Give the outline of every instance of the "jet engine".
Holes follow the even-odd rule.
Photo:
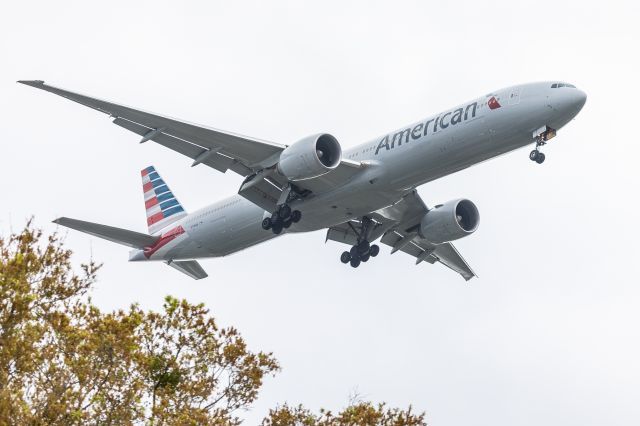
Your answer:
[[[466,199],[458,199],[437,206],[427,212],[421,221],[419,232],[420,237],[434,244],[440,244],[462,238],[475,232],[479,224],[479,212],[474,203]]]
[[[290,181],[297,181],[314,178],[326,174],[338,166],[341,160],[342,149],[336,138],[329,134],[318,134],[307,137],[295,143],[283,150],[279,158],[278,166],[278,171]]]

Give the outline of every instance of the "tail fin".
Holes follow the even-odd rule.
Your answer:
[[[149,166],[141,171],[144,197],[148,227],[150,235],[154,235],[167,226],[187,215],[185,211],[153,166]]]

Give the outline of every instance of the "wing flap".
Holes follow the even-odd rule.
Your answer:
[[[404,237],[404,236],[396,231],[387,232],[382,238],[380,242],[391,247],[397,247]],[[407,244],[402,246],[397,250],[408,254],[416,258],[421,255],[424,249],[419,246],[413,241],[412,241]],[[430,256],[427,256],[426,261]],[[436,258],[433,258],[434,263]]]
[[[151,246],[160,238],[154,237],[150,235],[128,230],[110,226],[89,222],[65,217],[61,217],[53,221],[54,223],[79,231],[130,247],[140,249]]]
[[[194,160],[199,158],[212,150],[174,137],[160,132],[149,138],[151,140],[172,150],[182,154]],[[223,173],[227,171],[234,160],[217,152],[214,152],[199,163],[205,164]],[[115,118],[113,123],[130,131],[144,137],[155,130],[121,118]],[[219,149],[219,147],[215,147],[214,150]]]
[[[344,223],[328,229],[325,242],[330,240],[354,246],[357,242],[357,235],[353,231],[347,224],[348,223]]]
[[[181,272],[196,280],[202,279],[208,277],[208,275],[198,262],[194,260],[188,261],[171,261],[167,262],[168,265]]]
[[[409,244],[403,246],[399,250],[416,258],[418,265],[422,260],[432,264],[438,261],[452,270],[458,273],[467,281],[476,276],[477,276],[463,257],[459,253],[451,243],[447,243],[434,245],[416,236]],[[384,235],[381,241],[384,244],[394,247],[403,239],[404,235],[396,231],[392,231]]]
[[[436,246],[434,253],[438,261],[449,268],[463,276],[463,278],[467,281],[476,276],[477,276],[463,257],[462,257],[453,244],[449,243],[447,243]]]
[[[257,176],[252,176],[254,177],[245,179],[238,192],[238,194],[242,196],[256,205],[269,212],[273,212],[275,209],[279,198],[282,191],[267,180],[267,179]]]

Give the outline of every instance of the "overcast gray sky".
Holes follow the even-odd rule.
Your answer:
[[[340,244],[324,242],[324,232],[288,236],[228,257],[201,262],[211,277],[197,282],[161,264],[128,264],[126,248],[70,231],[66,240],[80,262],[92,256],[104,264],[93,300],[103,309],[116,309],[138,301],[144,308],[159,308],[166,293],[208,305],[221,325],[236,325],[254,349],[273,351],[284,369],[275,379],[268,379],[254,408],[243,415],[252,425],[278,402],[303,403],[311,408],[344,406],[353,390],[370,399],[427,411],[430,425],[624,425],[640,423],[640,289],[637,275],[640,172],[638,126],[640,10],[636,1],[579,2],[506,0],[493,2],[327,1],[318,2],[8,1],[0,11],[0,183],[0,232],[19,228],[32,213],[41,227],[53,232],[51,220],[61,215],[146,231],[139,170],[153,163],[189,211],[235,193],[242,178],[203,167],[189,168],[190,160],[152,143],[138,145],[138,137],[112,125],[106,116],[53,95],[14,83],[19,79],[43,79],[52,84],[137,107],[284,144],[316,132],[330,132],[346,148],[495,89],[517,83],[556,79],[570,81],[589,95],[584,111],[545,148],[547,160],[541,167],[528,160],[526,148],[418,188],[429,205],[464,196],[476,202],[482,215],[480,230],[456,245],[481,277],[467,283],[441,265],[415,265],[412,258],[383,249],[379,257],[356,270],[339,263]]]

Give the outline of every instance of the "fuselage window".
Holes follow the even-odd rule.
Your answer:
[[[552,84],[551,88],[558,88],[565,87],[572,88],[576,88],[574,85],[565,83],[555,83],[553,84]]]

